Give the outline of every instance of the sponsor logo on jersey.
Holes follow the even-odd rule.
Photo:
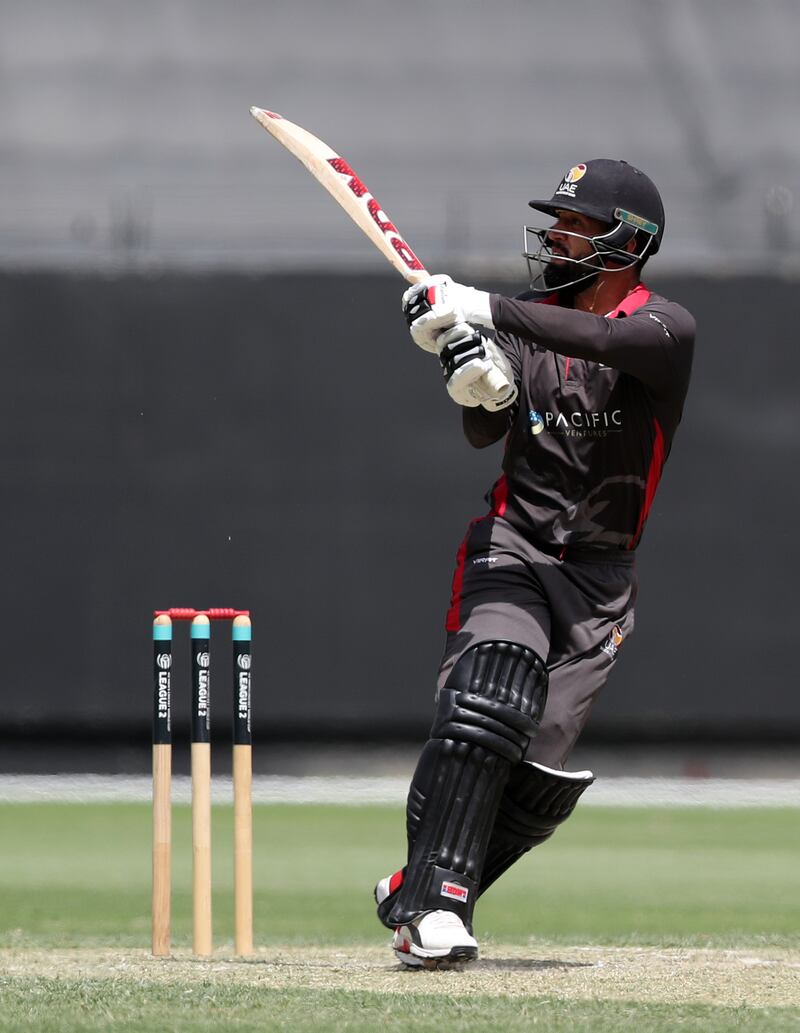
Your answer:
[[[557,434],[569,437],[582,438],[590,437],[595,438],[607,437],[611,433],[620,433],[623,429],[623,414],[621,409],[596,411],[576,410],[568,412],[545,410],[543,413],[532,408],[529,413],[531,435],[538,435],[544,430],[551,434]]]
[[[586,173],[587,169],[586,165],[582,163],[571,168],[565,175],[556,192],[556,196],[560,195],[575,198],[577,186]]]
[[[468,897],[469,892],[467,888],[459,884],[445,881],[441,885],[440,895],[448,898],[466,902]]]
[[[493,564],[497,562],[497,557],[485,556],[477,557],[472,559],[472,565],[489,565]]]
[[[619,626],[615,625],[612,630],[603,646],[601,647],[601,651],[607,654],[611,659],[615,658],[623,639],[623,634]]]

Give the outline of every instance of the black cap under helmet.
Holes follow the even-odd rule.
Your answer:
[[[642,231],[652,238],[647,254],[653,254],[658,251],[663,235],[665,218],[663,204],[657,188],[647,175],[625,161],[599,158],[573,166],[563,177],[550,200],[531,200],[530,207],[556,218],[558,210],[574,211],[613,225],[621,222]]]

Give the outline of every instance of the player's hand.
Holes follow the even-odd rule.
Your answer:
[[[402,305],[412,338],[417,345],[427,351],[437,353],[436,339],[443,330],[451,328],[460,323],[469,322],[492,327],[488,293],[458,284],[445,274],[437,274],[411,287],[403,294]]]
[[[424,350],[436,354],[438,350],[436,341],[442,331],[464,322],[464,315],[450,291],[452,281],[449,276],[439,274],[433,276],[406,290],[402,298],[403,313],[409,326],[411,337],[418,346]]]
[[[510,364],[498,345],[467,324],[462,323],[440,334],[437,343],[439,356],[447,382],[448,395],[458,404],[469,408],[481,405],[489,411],[498,411],[511,405],[516,399],[518,394]]]

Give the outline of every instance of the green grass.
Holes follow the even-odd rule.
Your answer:
[[[214,1033],[223,1029],[237,1033],[305,1033],[340,1030],[350,1033],[439,1033],[486,1033],[491,1029],[511,1033],[728,1033],[736,1029],[750,1033],[797,1033],[800,1009],[725,1008],[697,1005],[657,1005],[628,1002],[555,1001],[532,997],[520,1000],[491,997],[448,998],[419,994],[376,994],[365,992],[316,991],[312,1004],[307,993],[246,987],[222,988],[202,985],[176,988],[149,984],[123,990],[100,981],[81,984],[42,979],[20,986],[12,982],[3,989],[4,1014],[0,1014],[0,1031],[18,1033],[103,1033],[120,1030],[130,1033]]]
[[[676,809],[642,811],[638,809],[586,809],[545,846],[538,857],[521,862],[485,899],[480,919],[486,930],[511,942],[523,942],[529,932],[557,941],[667,945],[734,946],[764,942],[800,944],[800,898],[797,893],[796,865],[800,847],[800,825],[796,811]]]
[[[480,937],[521,944],[534,937],[556,942],[722,946],[800,943],[800,902],[796,875],[800,833],[797,812],[776,809],[706,810],[584,808],[547,844],[523,860],[481,900],[475,919]],[[101,945],[144,946],[149,941],[150,811],[146,805],[0,805],[0,934],[6,942],[59,946]],[[254,808],[256,937],[259,943],[376,943],[382,935],[370,900],[373,882],[402,862],[404,850],[403,816],[398,808],[265,806]],[[218,939],[231,938],[231,810],[220,807],[214,813],[214,912]],[[174,940],[179,945],[190,941],[190,821],[188,808],[177,807],[174,819]]]
[[[796,810],[613,809],[585,807],[547,845],[522,861],[480,903],[476,918],[477,935],[485,944],[582,944],[741,948],[800,947],[800,897],[797,888],[800,824]],[[529,997],[438,993],[429,973],[409,976],[407,993],[259,986],[256,965],[252,983],[205,979],[201,970],[171,983],[140,974],[135,978],[59,975],[47,969],[0,980],[0,1031],[19,1033],[249,1033],[317,1033],[393,1033],[484,1033],[488,1030],[546,1033],[676,1033],[781,1033],[800,1029],[800,1008],[721,1007],[682,1001],[678,986],[675,1004],[537,996],[535,970],[531,975]],[[6,947],[46,951],[75,948],[125,951],[149,946],[150,810],[147,805],[0,804],[0,938]],[[261,945],[384,945],[388,934],[376,923],[370,892],[375,879],[402,862],[405,848],[402,810],[388,807],[259,806],[254,812],[256,941]],[[174,816],[173,940],[178,950],[190,946],[190,817],[188,807],[177,807]],[[231,809],[214,810],[215,942],[231,944]]]

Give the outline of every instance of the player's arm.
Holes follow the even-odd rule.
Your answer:
[[[509,419],[506,412],[489,412],[481,406],[472,408],[462,407],[462,423],[465,436],[470,445],[477,449],[481,449],[493,444],[503,438],[509,429]]]
[[[561,355],[605,364],[636,377],[655,390],[687,373],[691,361],[695,329],[693,317],[678,305],[667,304],[657,309],[646,306],[624,318],[608,318],[576,310],[541,305],[493,294],[491,298],[492,321],[497,328],[520,336]]]
[[[436,309],[436,318],[443,322],[455,313],[469,324],[491,328],[527,340],[562,355],[606,364],[636,377],[656,391],[677,379],[686,378],[691,363],[695,328],[692,316],[678,305],[668,303],[656,309],[649,305],[626,317],[611,319],[589,313],[481,291],[454,282],[448,277],[441,277],[447,286]],[[424,317],[410,320],[412,335],[424,332]]]

